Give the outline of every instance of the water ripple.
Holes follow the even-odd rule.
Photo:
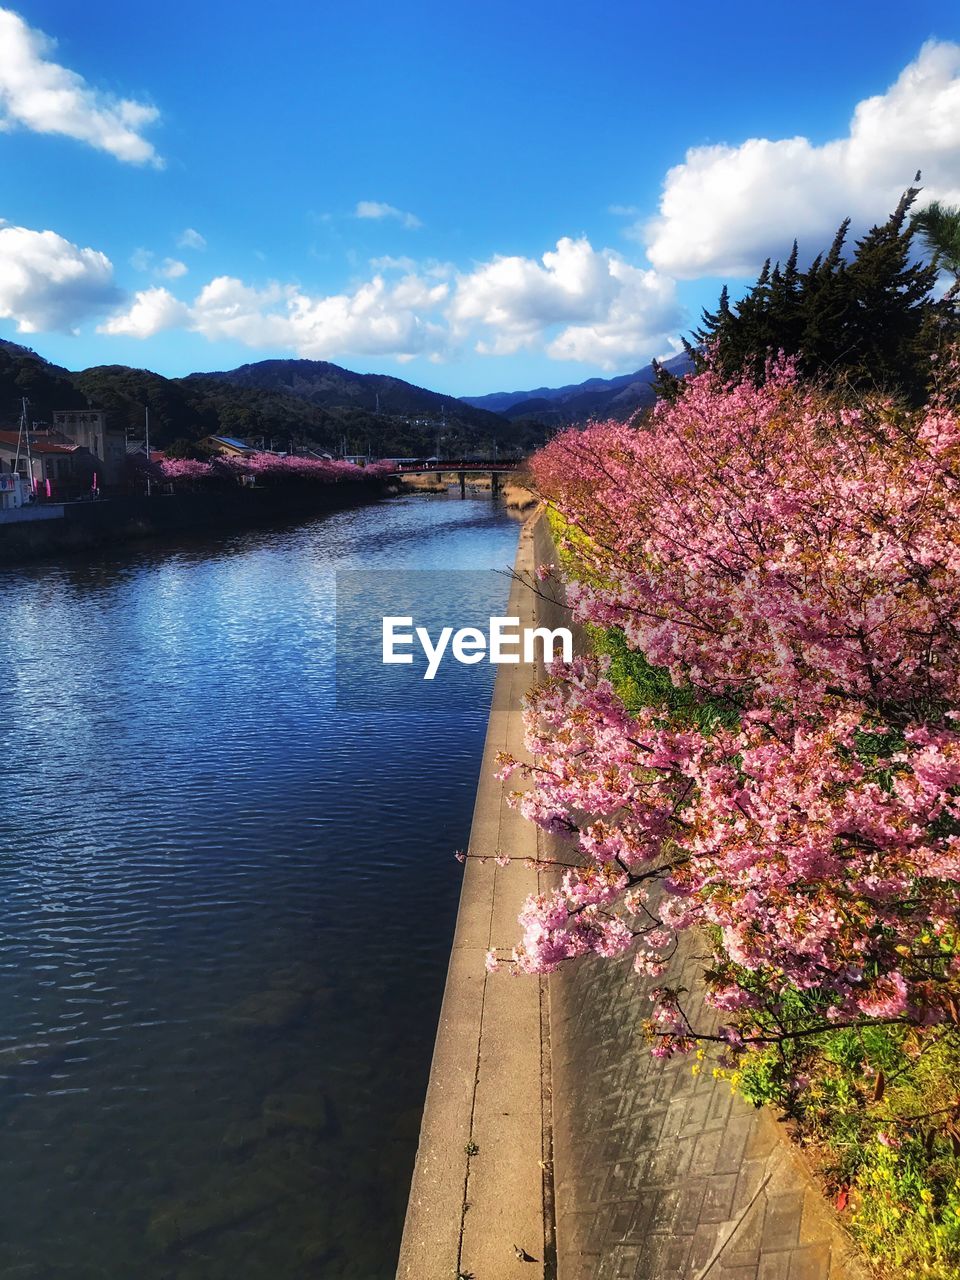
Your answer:
[[[260,1280],[322,1276],[372,1280],[392,1276],[459,885],[450,851],[466,839],[485,728],[490,669],[475,667],[476,695],[468,709],[432,706],[421,715],[338,711],[333,694],[333,569],[505,568],[513,561],[517,525],[486,500],[405,498],[296,526],[161,547],[149,546],[4,575],[4,611],[0,629],[0,806],[0,1272],[40,1280]]]

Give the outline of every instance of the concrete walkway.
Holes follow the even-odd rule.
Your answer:
[[[541,1029],[541,983],[485,973],[487,949],[511,946],[516,936],[518,911],[528,894],[538,891],[538,873],[519,862],[499,868],[492,859],[500,849],[519,859],[537,857],[537,830],[506,805],[505,788],[493,777],[497,752],[523,753],[519,700],[535,678],[532,667],[501,665],[497,673],[469,847],[471,853],[491,856],[490,863],[467,862],[397,1274],[404,1280],[455,1280],[459,1276],[475,1276],[477,1280],[540,1280],[553,1274],[549,1165],[549,1104],[545,1107],[542,1083],[546,1037]],[[514,582],[507,614],[532,622],[534,595]],[[528,523],[521,532],[517,564],[532,565],[532,530]],[[517,1248],[534,1262],[517,1257]]]
[[[484,956],[490,947],[507,954],[518,936],[517,911],[526,895],[551,884],[552,870],[468,862],[398,1268],[401,1280],[552,1280],[854,1280],[862,1275],[844,1231],[771,1116],[748,1106],[707,1068],[694,1077],[691,1059],[654,1060],[638,1029],[650,1008],[644,983],[628,964],[586,959],[543,982],[484,971]],[[470,844],[471,853],[541,859],[564,857],[564,851],[506,806],[506,787],[492,777],[497,750],[523,757],[520,700],[537,673],[524,666],[499,667]],[[515,583],[508,613],[550,627],[569,624],[564,612]],[[546,523],[533,518],[521,534],[516,568],[527,573],[554,555]],[[688,939],[663,980],[696,989],[698,964],[695,939]]]

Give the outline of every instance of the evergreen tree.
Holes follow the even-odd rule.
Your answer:
[[[762,382],[769,359],[781,353],[795,357],[802,374],[857,388],[882,387],[919,401],[928,386],[931,356],[942,341],[944,325],[959,333],[957,316],[949,301],[936,301],[932,294],[940,262],[955,261],[960,272],[960,211],[950,211],[936,224],[947,248],[931,262],[918,261],[913,240],[918,231],[929,241],[936,221],[921,214],[912,220],[908,216],[920,188],[908,187],[891,216],[859,238],[848,258],[844,253],[850,222],[842,222],[827,253],[818,255],[805,272],[798,269],[799,251],[796,241],[785,264],[766,262],[754,286],[733,306],[725,286],[716,312],[705,311],[694,337],[701,354],[709,349],[720,370],[729,377],[745,375]],[[957,258],[947,259],[951,244],[957,251]],[[955,245],[942,228],[958,236]]]

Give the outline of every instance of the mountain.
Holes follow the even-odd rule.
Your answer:
[[[30,349],[15,343],[0,339],[0,428],[15,424],[20,415],[22,398],[28,398],[31,420],[48,421],[53,408],[81,408],[86,406],[85,398],[73,382],[73,376],[67,370],[52,364]]]
[[[438,447],[447,455],[529,451],[544,439],[540,423],[512,423],[502,416],[386,375],[359,374],[323,361],[270,360],[228,371],[170,379],[148,370],[113,365],[72,372],[53,365],[31,349],[0,339],[0,426],[14,425],[19,416],[21,397],[27,396],[31,421],[48,422],[54,409],[92,407],[107,410],[115,424],[137,439],[142,436],[145,406],[150,408],[151,440],[161,448],[177,442],[194,442],[210,434],[238,435],[282,450],[292,443],[309,443],[334,452],[345,444],[348,452],[372,452],[387,456],[433,456]]]
[[[547,428],[597,417],[629,418],[639,408],[654,402],[652,365],[613,379],[592,378],[580,384],[459,399],[434,392],[388,375],[357,373],[322,360],[267,360],[228,370],[170,379],[148,370],[109,364],[74,373],[51,363],[29,348],[0,338],[0,427],[16,424],[22,397],[28,397],[30,421],[48,422],[54,409],[87,407],[103,409],[133,438],[142,438],[145,406],[150,409],[151,439],[159,447],[193,442],[212,434],[236,435],[278,449],[308,443],[324,449],[389,456],[480,455],[502,452],[526,453],[543,443]],[[686,355],[664,362],[669,371],[682,374],[690,367]]]
[[[651,405],[655,398],[653,387],[655,373],[652,363],[634,372],[609,379],[592,378],[578,384],[570,384],[556,388],[540,387],[530,391],[500,392],[477,397],[463,397],[464,402],[476,408],[483,408],[503,415],[516,423],[537,421],[549,426],[586,421],[592,418],[628,419],[639,409]],[[681,354],[663,362],[664,368],[678,376],[689,372],[692,366],[687,354]]]
[[[414,418],[435,418],[440,425],[446,419],[475,426],[488,431],[495,428],[492,411],[485,406],[476,408],[459,399],[430,391],[392,376],[375,374],[360,374],[325,361],[277,359],[248,364],[231,371],[191,374],[185,382],[220,382],[231,386],[262,390],[296,397],[321,408],[349,407],[387,416]]]

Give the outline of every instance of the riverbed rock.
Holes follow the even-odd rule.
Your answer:
[[[232,1122],[225,1131],[221,1144],[224,1151],[229,1155],[242,1155],[271,1135],[270,1127],[262,1115],[257,1117]]]
[[[166,1253],[197,1240],[212,1232],[235,1226],[276,1204],[284,1194],[281,1182],[258,1171],[254,1176],[235,1175],[228,1178],[212,1179],[191,1196],[171,1200],[157,1207],[148,1222],[147,1237],[154,1249],[161,1253]]]
[[[315,1092],[303,1093],[285,1091],[269,1095],[263,1103],[263,1119],[274,1133],[286,1129],[303,1130],[318,1137],[332,1132],[334,1125],[332,1108],[328,1099],[324,1094]]]
[[[286,989],[270,989],[255,993],[239,1003],[227,1012],[226,1021],[238,1030],[251,1032],[266,1031],[282,1031],[292,1026],[302,1017],[310,1002],[309,994],[287,987]]]

